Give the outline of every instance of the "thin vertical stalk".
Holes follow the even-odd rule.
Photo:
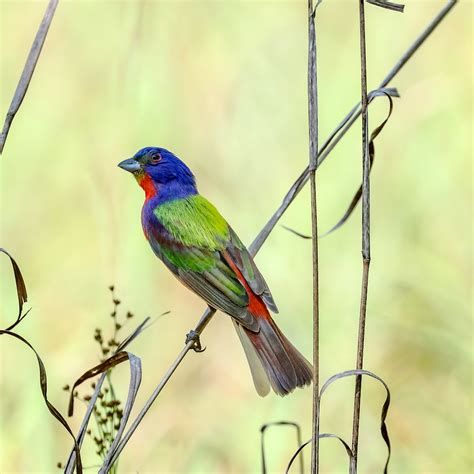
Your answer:
[[[319,474],[319,286],[318,263],[318,236],[316,178],[315,173],[317,166],[318,144],[318,115],[316,41],[315,14],[316,9],[312,0],[308,0],[308,105],[309,127],[309,168],[311,203],[312,237],[312,264],[313,276],[312,283],[313,289],[312,293],[313,303],[313,386],[312,409],[312,437],[311,474]]]
[[[367,302],[368,284],[370,261],[370,184],[369,176],[370,172],[369,150],[368,143],[368,112],[367,79],[366,49],[364,0],[359,0],[360,46],[361,68],[361,105],[362,127],[362,172],[363,176],[362,181],[362,253],[363,267],[360,306],[356,368],[361,370],[363,366],[365,331]],[[353,418],[352,447],[353,456],[351,466],[351,474],[357,474],[358,452],[361,396],[362,375],[356,376]]]

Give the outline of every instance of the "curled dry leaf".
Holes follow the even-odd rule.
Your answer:
[[[29,311],[23,314],[23,306],[27,299],[27,292],[25,283],[22,274],[18,265],[14,259],[9,253],[9,252],[2,248],[0,248],[0,252],[3,253],[9,257],[13,269],[15,281],[18,300],[18,315],[16,321],[11,325],[4,330],[11,331],[14,327],[20,323],[23,318],[27,315]]]
[[[252,245],[256,245],[258,250],[263,243],[281,216],[308,180],[308,168],[306,168],[291,188],[285,197],[283,203],[259,234]],[[340,139],[343,134],[352,124],[360,114],[360,103],[353,107],[350,111],[328,138],[320,150],[318,156],[318,167]],[[369,144],[369,154],[371,167],[373,162],[375,152],[374,145],[374,140],[384,127],[392,112],[393,104],[391,97],[399,97],[398,89],[394,88],[383,87],[371,91],[368,95],[368,99],[369,103],[378,97],[388,97],[390,104],[390,109],[387,118],[372,132]],[[328,231],[318,237],[323,237],[331,233],[343,225],[351,215],[361,197],[362,187],[360,186],[346,212],[339,222]],[[311,240],[311,236],[297,231],[288,227],[282,226],[287,230],[302,238]]]
[[[47,396],[47,373],[43,362],[38,353],[30,343],[23,337],[13,332],[6,330],[0,330],[0,335],[4,334],[15,338],[21,341],[31,349],[34,353],[38,362],[40,385],[43,399],[49,411],[64,427],[73,439],[74,441],[74,451],[78,461],[76,467],[77,474],[82,474],[82,463],[80,455],[80,449],[75,437],[68,423],[61,414],[49,400]]]
[[[311,240],[313,238],[309,235],[307,235],[299,232],[285,225],[282,225],[283,228],[288,231],[294,234],[299,237],[307,240]]]
[[[276,421],[278,422],[273,422],[262,425],[260,429],[261,435],[261,456],[262,470],[262,474],[267,474],[267,466],[265,450],[265,433],[268,428],[278,426],[290,426],[295,428],[296,432],[297,442],[297,446],[301,446],[302,442],[300,425],[298,423],[289,421]],[[303,456],[301,454],[300,459],[300,474],[303,474],[304,470]]]
[[[388,453],[383,472],[387,474],[388,470],[388,467],[391,455],[391,445],[386,424],[386,418],[387,416],[391,398],[388,386],[384,380],[376,374],[366,370],[360,369],[356,369],[352,370],[349,370],[335,374],[327,380],[321,388],[319,397],[320,399],[329,386],[338,380],[348,377],[362,375],[360,376],[368,376],[376,380],[383,385],[386,391],[386,397],[381,412],[381,425],[380,429],[382,437],[387,447]]]
[[[20,323],[29,312],[23,313],[23,306],[27,299],[27,292],[25,283],[19,267],[11,255],[4,249],[0,247],[0,252],[8,256],[12,265],[13,269],[18,299],[18,315],[16,321],[6,329],[0,331],[0,335],[6,335],[14,338],[20,341],[27,346],[35,355],[38,363],[40,387],[43,399],[50,413],[59,421],[74,440],[74,447],[73,449],[78,460],[76,470],[78,473],[82,473],[82,463],[80,455],[80,449],[75,437],[68,423],[56,408],[49,400],[47,394],[47,374],[45,366],[39,354],[29,341],[11,330]]]
[[[89,375],[93,370],[96,375],[103,373],[97,382],[93,393],[80,427],[77,437],[78,444],[81,446],[85,436],[89,422],[91,416],[95,405],[97,402],[99,394],[106,377],[107,370],[100,372],[100,364],[97,366],[83,374],[76,382],[75,386],[79,385],[77,382],[81,379],[81,383],[94,375],[84,378],[88,373]],[[124,349],[139,335],[153,323],[148,324],[151,318],[147,317],[133,332],[118,345],[114,354],[111,358],[115,356]],[[69,474],[73,472],[75,464],[75,450],[73,449],[70,453],[67,462],[65,466],[64,473]],[[116,365],[127,360],[127,357],[119,356],[120,361],[115,364]],[[72,415],[73,410],[73,401],[70,401],[69,411]],[[166,312],[159,316],[161,316],[169,313]],[[102,364],[106,363],[108,361],[104,361]],[[73,390],[70,394],[74,394]]]
[[[69,402],[68,409],[68,416],[72,417],[74,409],[74,395],[75,389],[85,381],[102,373],[106,372],[117,365],[129,359],[129,355],[126,351],[121,351],[113,355],[101,363],[92,368],[87,371],[80,377],[76,381],[73,385],[71,389]]]
[[[391,95],[393,95],[382,89],[379,91],[388,98],[389,102],[389,111],[386,118],[379,126],[374,129],[370,137],[369,145],[369,149],[370,171],[373,165],[375,155],[375,151],[374,140],[380,133],[383,129],[390,117],[392,113],[393,109],[393,101]],[[329,230],[323,234],[318,237],[323,237],[328,235],[342,226],[348,219],[351,215],[360,200],[362,193],[362,185],[360,185],[354,196],[351,201],[348,208],[340,220]]]
[[[331,433],[323,433],[319,435],[319,439],[328,438],[333,438],[339,440],[345,449],[347,454],[349,458],[349,462],[351,462],[353,455],[352,451],[348,444],[339,436]],[[295,452],[291,458],[285,471],[285,474],[289,474],[289,472],[295,459],[303,450],[306,446],[312,443],[312,438],[305,442],[304,444],[300,445],[296,452]]]

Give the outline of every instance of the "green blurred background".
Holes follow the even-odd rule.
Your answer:
[[[115,166],[144,145],[166,146],[183,158],[195,172],[201,192],[214,202],[246,242],[251,242],[307,162],[307,102],[306,93],[307,27],[305,2],[213,2],[67,1],[59,5],[26,99],[14,122],[1,161],[1,244],[17,259],[27,283],[32,312],[18,330],[36,346],[48,368],[50,398],[65,414],[68,396],[60,389],[98,361],[94,327],[110,328],[110,297],[107,287],[114,282],[123,307],[137,314],[125,333],[145,317],[171,310],[129,348],[142,358],[144,373],[138,404],[142,404],[182,346],[186,332],[195,325],[205,305],[181,286],[154,257],[141,233],[139,213],[144,196],[131,177]],[[376,143],[376,161],[372,175],[372,250],[365,366],[387,380],[393,394],[388,423],[393,449],[391,473],[472,473],[471,193],[472,189],[472,2],[461,2],[393,82],[403,98],[396,100],[393,117]],[[284,419],[300,422],[306,439],[310,436],[311,390],[299,391],[286,399],[256,396],[241,348],[227,316],[218,313],[204,334],[205,353],[187,357],[126,449],[119,464],[121,472],[237,473],[260,472],[259,429],[263,423]],[[72,442],[47,411],[41,399],[35,357],[17,341],[0,338],[1,371],[0,472],[54,472],[57,461],[63,461]],[[347,226],[320,241],[321,312],[321,379],[354,366],[361,272],[359,207]],[[326,1],[318,10],[320,132],[322,141],[360,97],[357,2]],[[278,324],[301,351],[311,358],[311,245],[278,226],[256,259],[279,305]],[[436,12],[443,2],[409,2],[403,15],[367,5],[369,88],[374,88]],[[6,112],[46,2],[0,1],[1,28],[1,115]],[[357,123],[318,171],[320,229],[325,231],[341,216],[360,181],[360,127]],[[387,450],[378,432],[383,391],[375,382],[364,381],[360,451],[360,473],[381,473]],[[323,400],[321,430],[350,438],[353,382],[347,379],[332,386]],[[282,472],[296,445],[290,429],[275,429],[268,434],[270,472]],[[1,327],[15,318],[16,298],[7,258],[1,258]],[[310,233],[309,192],[305,188],[280,222],[305,233]],[[321,472],[347,472],[345,452],[334,441],[321,441]],[[387,103],[380,99],[370,109],[371,130],[386,116]],[[128,376],[125,365],[116,371],[116,386],[125,400]],[[99,463],[90,442],[85,450],[85,466]],[[83,413],[80,405],[72,424],[77,429]]]

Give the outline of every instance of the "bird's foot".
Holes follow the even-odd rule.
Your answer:
[[[202,348],[201,344],[200,339],[199,333],[193,330],[192,330],[186,335],[186,339],[185,344],[187,344],[192,341],[193,341],[193,345],[190,347],[196,352],[201,352],[205,351],[206,347]]]

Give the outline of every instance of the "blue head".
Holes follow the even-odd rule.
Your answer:
[[[194,176],[188,167],[176,156],[171,152],[163,148],[153,147],[147,147],[138,151],[132,158],[122,161],[118,166],[132,173],[141,187],[145,190],[146,198],[157,197],[158,201],[161,202],[185,197],[197,194],[197,190]]]

